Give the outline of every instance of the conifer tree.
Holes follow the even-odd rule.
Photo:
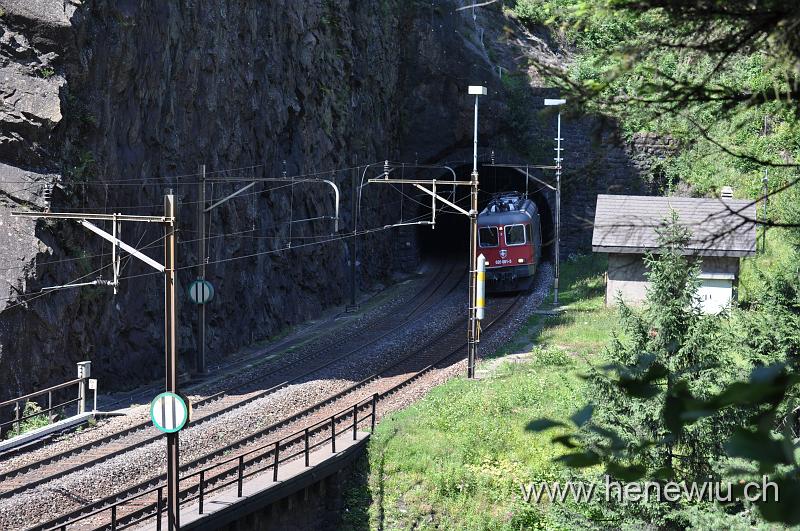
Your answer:
[[[680,224],[675,212],[659,231],[659,251],[645,256],[646,274],[649,285],[643,309],[637,312],[618,298],[621,326],[607,349],[612,375],[598,372],[592,377],[596,412],[593,424],[600,430],[614,432],[620,439],[620,466],[636,464],[651,473],[672,479],[705,480],[710,472],[710,463],[723,452],[718,434],[724,419],[711,417],[690,426],[670,425],[669,410],[673,396],[687,390],[694,396],[705,396],[718,389],[725,373],[723,360],[725,353],[718,338],[721,327],[718,317],[702,315],[698,297],[700,263],[684,253],[691,232]]]
[[[658,231],[659,251],[645,256],[646,274],[649,285],[643,308],[635,310],[618,298],[620,325],[606,351],[609,364],[591,375],[592,403],[572,417],[573,421],[581,430],[568,436],[557,437],[553,440],[574,451],[561,459],[569,466],[589,466],[604,461],[609,472],[620,479],[646,476],[674,480],[707,480],[715,460],[724,454],[723,441],[737,423],[733,412],[717,412],[690,423],[676,416],[683,410],[675,407],[675,403],[689,396],[701,399],[718,392],[735,377],[726,359],[727,353],[719,337],[724,327],[719,316],[702,314],[698,298],[700,264],[696,259],[684,253],[691,233],[680,224],[677,214],[673,214]],[[530,429],[543,430],[559,424],[551,421],[540,420],[530,423]],[[582,445],[583,451],[573,449]]]

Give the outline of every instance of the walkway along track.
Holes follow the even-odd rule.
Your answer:
[[[269,395],[349,357],[378,342],[405,326],[425,317],[427,310],[440,299],[446,297],[459,287],[465,274],[453,275],[457,267],[452,263],[438,270],[412,300],[412,306],[392,321],[385,320],[359,330],[347,343],[361,339],[355,346],[334,352],[332,356],[329,347],[316,350],[289,363],[270,369],[264,374],[193,403],[194,425],[207,421]],[[107,460],[137,447],[159,439],[162,434],[156,433],[150,422],[143,422],[126,429],[36,462],[28,464],[0,474],[0,500]],[[232,394],[233,390],[242,393],[244,389],[278,374],[284,379],[266,389],[255,392],[245,397]],[[442,297],[433,297],[439,293]]]
[[[463,358],[465,353],[464,323],[459,321],[434,337],[408,355],[345,389],[279,422],[212,452],[181,467],[182,472],[195,471],[181,479],[182,483],[191,482],[202,467],[204,472],[203,478],[206,492],[219,488],[233,475],[241,472],[224,466],[232,460],[229,454],[234,450],[249,455],[263,449],[261,454],[249,459],[248,463],[264,463],[263,471],[271,469],[275,453],[275,441],[264,443],[265,439],[280,429],[286,429],[293,424],[318,418],[334,420],[333,424],[352,424],[346,417],[337,417],[338,412],[351,410],[358,412],[374,407],[361,399],[342,411],[341,402],[360,391],[363,396],[375,396],[373,404],[381,402],[435,369],[448,365],[452,360]],[[113,508],[114,528],[120,529],[156,515],[163,505],[157,502],[143,503],[141,495],[157,492],[164,478],[160,476],[139,484],[31,529],[67,529],[71,525],[78,524],[84,529],[90,517],[96,519]],[[496,299],[498,303],[491,313],[497,313],[484,328],[486,332],[503,320],[516,306],[522,295],[510,299]],[[198,485],[189,486],[180,491],[185,502],[197,497]],[[101,523],[91,522],[91,529],[104,529],[110,526],[111,514],[107,514]],[[330,429],[329,424],[309,430],[311,440]],[[280,453],[291,452],[292,446],[287,445],[280,448]],[[224,468],[221,472],[214,473],[214,468]],[[295,446],[302,443],[296,440]]]

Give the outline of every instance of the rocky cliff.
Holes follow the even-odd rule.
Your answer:
[[[84,276],[110,278],[110,246],[70,222],[21,221],[8,215],[14,209],[51,206],[53,210],[159,214],[163,194],[171,188],[179,198],[179,264],[196,264],[196,214],[199,164],[206,164],[209,180],[278,177],[349,167],[386,158],[397,141],[390,121],[396,112],[398,55],[394,45],[398,18],[392,2],[232,2],[211,6],[185,2],[2,0],[0,21],[2,66],[0,122],[2,264],[4,279],[0,318],[0,394],[5,396],[72,376],[75,361],[90,358],[107,387],[153,377],[162,371],[163,280],[137,260],[123,260],[123,281],[116,297],[106,288],[70,289],[37,296],[38,289]],[[346,244],[342,241],[302,248],[308,237],[333,233],[332,220],[296,221],[333,215],[333,198],[326,188],[307,184],[260,183],[245,194],[211,212],[209,261],[208,274],[218,293],[208,312],[210,354],[220,355],[252,340],[262,339],[341,300],[345,286]],[[386,234],[370,238],[371,260],[364,263],[363,282],[378,280],[390,273],[390,237]],[[160,260],[160,227],[128,223],[123,226],[123,238]],[[194,313],[188,304],[183,308],[180,333],[183,355],[191,354]],[[330,176],[344,187],[341,227],[350,230],[350,170]],[[208,198],[226,196],[243,183],[208,182]],[[378,210],[368,209],[363,227],[384,223]],[[190,268],[179,272],[183,289],[196,273]],[[294,250],[269,254],[292,243]],[[106,376],[126,376],[112,384]],[[253,258],[222,261],[254,253]]]
[[[110,245],[72,223],[11,218],[11,211],[25,209],[160,214],[163,194],[171,188],[179,199],[179,277],[182,290],[195,277],[199,165],[206,165],[208,198],[223,198],[242,185],[229,181],[311,174],[335,180],[342,188],[341,231],[351,231],[352,168],[387,158],[428,163],[468,161],[472,137],[472,102],[464,93],[468,83],[491,87],[481,112],[482,157],[495,149],[532,164],[552,155],[553,115],[541,114],[542,83],[529,73],[528,60],[541,43],[509,19],[499,4],[482,9],[456,10],[467,1],[333,0],[201,3],[124,0],[0,0],[0,273],[5,281],[0,296],[0,399],[73,376],[75,360],[92,359],[103,387],[124,386],[162,374],[163,280],[139,261],[124,259],[119,294],[100,286],[39,293],[41,287],[110,276]],[[334,202],[324,186],[263,182],[210,213],[208,275],[218,293],[208,310],[208,354],[215,358],[318,313],[320,308],[341,302],[347,290],[348,249],[345,239],[308,247],[301,244],[332,235],[333,226],[330,217]],[[638,186],[640,170],[630,162],[630,150],[617,141],[592,141],[593,119],[575,118],[565,123],[570,135],[565,148],[582,162],[566,168],[574,183],[592,168],[596,177],[565,202],[575,212],[569,249],[585,248],[587,231],[578,224],[594,192]],[[368,251],[358,278],[363,285],[386,280],[393,267],[394,233],[413,246],[412,232],[381,231],[364,238],[359,246]],[[379,227],[396,220],[397,193],[387,188],[370,190],[363,206],[359,228]],[[162,231],[157,225],[125,223],[122,238],[160,260]],[[195,312],[182,295],[180,350],[187,361],[194,350]]]

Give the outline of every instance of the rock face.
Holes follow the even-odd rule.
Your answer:
[[[249,181],[295,175],[329,178],[342,189],[340,235],[332,236],[333,197],[327,184],[262,182],[209,213],[208,277],[218,294],[207,310],[208,354],[217,359],[245,344],[271,336],[284,327],[317,315],[320,308],[342,302],[348,291],[348,247],[343,235],[353,229],[352,188],[366,165],[391,159],[433,164],[450,162],[468,171],[472,137],[472,100],[464,94],[466,84],[486,84],[491,94],[481,104],[481,158],[494,149],[535,164],[552,156],[553,115],[541,113],[541,96],[549,93],[524,76],[531,38],[497,7],[455,11],[465,2],[454,0],[435,2],[333,0],[204,3],[121,0],[0,0],[0,268],[5,281],[0,296],[0,400],[74,376],[74,362],[90,358],[103,388],[123,387],[163,374],[163,279],[145,264],[125,258],[119,294],[112,296],[108,288],[93,287],[38,294],[41,287],[110,277],[110,245],[72,223],[11,218],[10,211],[29,208],[159,215],[167,189],[179,198],[179,286],[183,291],[195,276],[199,166],[205,164],[208,200],[224,198]],[[566,168],[565,182],[595,175],[565,199],[565,224],[576,235],[564,247],[580,251],[591,236],[578,222],[596,193],[617,187],[639,187],[639,174],[624,146],[606,130],[603,142],[592,141],[592,118],[566,119],[566,156],[582,162]],[[363,286],[386,281],[394,267],[413,265],[414,232],[381,230],[359,238],[359,281]],[[379,228],[396,221],[397,192],[375,185],[364,193],[358,229]],[[162,229],[154,224],[124,223],[122,238],[160,261]],[[194,353],[195,310],[180,294],[180,345],[186,369]],[[374,176],[381,168],[375,165],[363,175]]]
[[[207,196],[217,200],[245,184],[222,180],[302,175],[383,160],[397,140],[389,121],[396,110],[397,51],[393,45],[398,17],[391,7],[369,2],[237,2],[211,6],[178,2],[80,1],[0,1],[0,95],[0,157],[4,163],[0,176],[0,238],[5,279],[0,316],[0,392],[3,398],[73,376],[75,360],[92,359],[101,385],[122,387],[162,373],[163,280],[142,262],[123,260],[123,281],[115,298],[106,287],[62,290],[37,298],[40,287],[66,283],[81,276],[110,278],[109,245],[70,222],[38,222],[9,217],[10,210],[43,206],[52,186],[52,210],[160,214],[163,194],[171,188],[179,198],[179,267],[196,264],[198,165],[208,168]],[[212,358],[317,314],[319,309],[341,301],[347,284],[345,240],[307,247],[313,236],[332,237],[332,219],[300,220],[333,216],[333,196],[328,185],[263,182],[210,213],[208,278],[214,283],[218,297],[208,308],[208,350]],[[391,272],[391,236],[381,232],[368,238],[371,259],[361,269],[365,285],[382,279]],[[162,230],[157,225],[125,223],[122,238],[160,260]],[[350,188],[353,171],[321,174],[343,186],[341,228],[351,230]],[[181,311],[181,350],[186,362],[193,352],[194,307],[184,303]],[[386,224],[379,210],[368,204],[360,225],[365,228]],[[184,290],[196,272],[190,267],[180,270],[180,288]],[[278,253],[291,241],[293,250]],[[370,197],[379,201],[389,190]]]

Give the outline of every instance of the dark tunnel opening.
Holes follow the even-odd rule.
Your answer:
[[[554,241],[555,233],[554,214],[545,194],[552,193],[546,186],[530,179],[526,188],[526,176],[513,168],[479,167],[479,210],[482,210],[495,194],[511,191],[526,193],[536,206],[540,215],[542,235],[542,256],[544,260],[552,260],[554,253]],[[453,212],[451,208],[445,207],[446,212],[437,213],[435,230],[425,224],[418,227],[418,238],[422,258],[457,257],[466,257],[468,253],[469,237],[469,225],[467,216]],[[461,186],[456,188],[456,203],[463,208],[469,209],[469,187]],[[459,166],[455,170],[459,180],[469,180],[471,166]],[[450,199],[452,192],[452,187],[440,187],[436,190]],[[538,174],[534,176],[545,182],[553,181],[552,176],[543,176]],[[436,176],[437,179],[450,179],[452,174]]]

